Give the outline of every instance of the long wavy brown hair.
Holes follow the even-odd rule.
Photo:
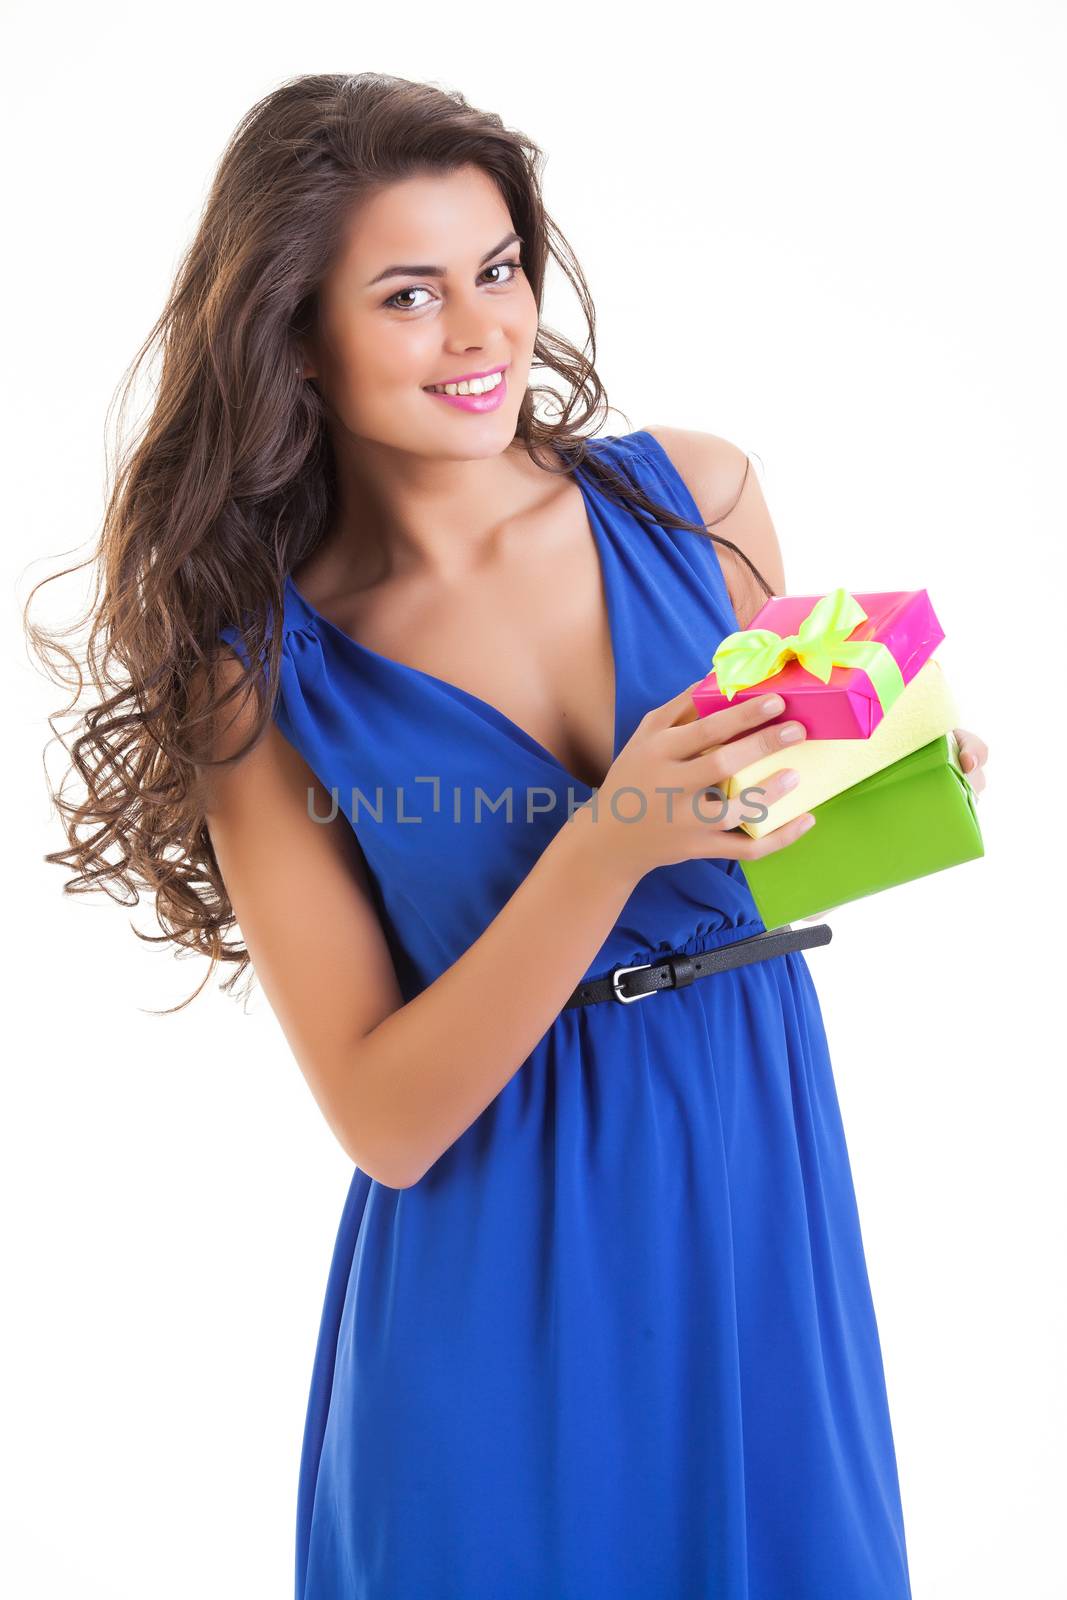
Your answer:
[[[254,103],[232,135],[162,312],[120,383],[122,418],[149,363],[160,357],[151,406],[140,435],[118,443],[99,540],[88,558],[34,584],[23,615],[33,649],[54,681],[73,691],[69,703],[47,720],[71,760],[58,789],[47,780],[69,844],[43,858],[72,870],[65,893],[100,891],[129,906],[151,892],[161,933],[136,936],[209,957],[203,981],[176,1011],[196,997],[220,962],[237,968],[221,987],[230,991],[251,962],[244,944],[225,938],[236,922],[204,816],[202,778],[209,766],[216,715],[237,695],[255,695],[254,730],[233,761],[249,749],[273,714],[282,633],[268,622],[282,611],[285,576],[310,555],[327,530],[337,491],[325,402],[314,382],[304,379],[297,341],[315,325],[318,287],[334,258],[353,208],[376,187],[419,174],[476,165],[495,181],[524,245],[523,266],[540,308],[549,256],[575,289],[588,332],[583,349],[541,324],[532,364],[559,376],[564,388],[529,386],[519,413],[516,435],[545,470],[570,474],[580,465],[606,496],[644,520],[714,538],[745,562],[767,596],[774,593],[743,550],[652,500],[586,446],[610,407],[595,368],[595,312],[583,273],[541,201],[542,152],[530,139],[450,89],[369,72],[300,76]],[[29,622],[29,608],[40,585],[92,564],[96,580],[86,610],[68,629],[48,631]],[[246,679],[219,681],[220,631],[237,627],[246,652]],[[549,397],[555,421],[536,415],[540,397]],[[63,792],[75,774],[82,788],[72,801]],[[88,627],[81,650],[63,642]]]

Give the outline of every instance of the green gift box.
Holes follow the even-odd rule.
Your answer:
[[[985,855],[974,793],[960,765],[958,741],[950,731],[811,809],[816,824],[790,844],[761,858],[740,863],[762,920],[768,929],[805,917],[816,916],[836,906]]]

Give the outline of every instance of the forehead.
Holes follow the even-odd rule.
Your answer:
[[[480,168],[467,166],[448,173],[423,173],[389,183],[359,201],[342,233],[341,265],[365,273],[368,278],[392,262],[436,262],[443,266],[479,258],[511,225],[510,213],[493,179]]]

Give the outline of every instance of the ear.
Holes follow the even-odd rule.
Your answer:
[[[318,374],[317,365],[314,359],[308,343],[305,339],[298,339],[297,344],[297,358],[301,365],[301,375],[303,379],[316,378]]]

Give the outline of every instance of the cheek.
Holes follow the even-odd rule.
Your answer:
[[[423,383],[431,380],[441,361],[439,342],[427,324],[399,326],[385,320],[381,323],[365,322],[350,326],[336,343],[337,391],[343,399],[342,409],[350,423],[379,415],[385,407],[394,410],[399,400],[409,395],[415,396]]]
[[[438,346],[428,325],[414,321],[406,324],[391,320],[384,313],[382,320],[366,319],[351,327],[345,342],[345,367],[361,389],[368,384],[379,390],[420,381],[433,367],[427,368],[427,360],[434,361]]]
[[[537,334],[539,322],[538,307],[532,290],[527,283],[526,293],[514,302],[512,329],[516,338],[525,338],[528,347],[532,349]]]

